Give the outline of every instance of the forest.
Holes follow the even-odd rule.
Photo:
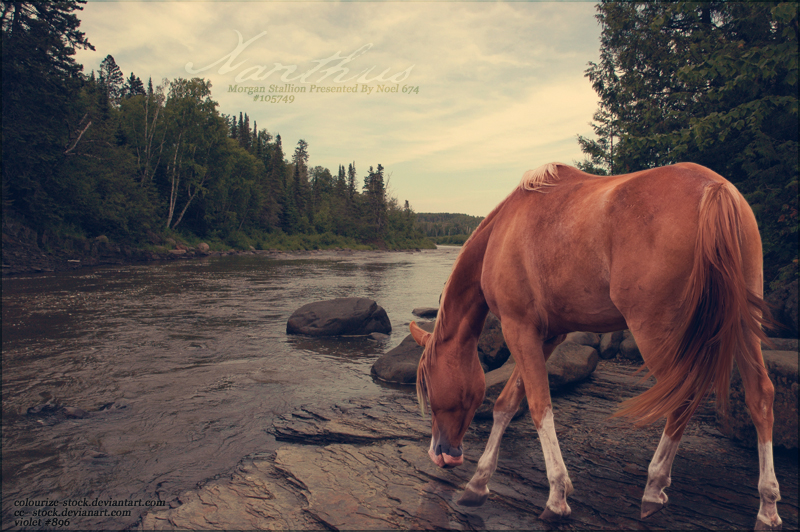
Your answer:
[[[133,73],[125,75],[109,54],[97,70],[86,73],[73,57],[77,48],[93,49],[77,18],[84,0],[66,0],[58,2],[2,1],[3,90],[2,165],[3,221],[13,219],[33,229],[41,238],[49,234],[145,243],[153,233],[197,242],[201,238],[218,247],[301,249],[324,247],[417,248],[445,242],[460,243],[478,221],[465,215],[416,215],[407,201],[402,205],[387,191],[390,173],[380,163],[364,167],[346,159],[335,171],[310,164],[309,145],[303,140],[285,147],[280,136],[251,121],[245,110],[233,115],[220,114],[207,79],[143,80]],[[599,97],[599,108],[592,118],[593,137],[576,136],[585,159],[575,165],[599,175],[623,173],[687,160],[705,165],[734,182],[754,209],[763,239],[765,280],[769,284],[797,279],[798,215],[798,4],[793,2],[602,2],[596,6],[601,35],[599,62],[590,62],[585,74]]]
[[[763,242],[765,280],[769,283],[797,279],[798,231],[798,4],[794,2],[601,2],[596,16],[602,28],[599,63],[590,63],[586,73],[601,101],[592,123],[595,138],[577,137],[587,159],[578,165],[585,171],[604,175],[628,172],[685,161],[705,165],[733,182],[745,196],[756,214]]]
[[[94,49],[81,31],[75,11],[81,9],[81,1],[54,2],[3,2],[3,215],[17,218],[42,235],[50,234],[92,238],[102,235],[114,241],[141,244],[156,235],[176,237],[191,242],[202,240],[217,248],[304,249],[334,247],[394,249],[434,247],[415,226],[414,214],[407,201],[401,206],[387,189],[388,176],[382,164],[357,169],[355,161],[340,165],[336,172],[309,164],[309,145],[302,139],[293,147],[284,147],[281,136],[251,123],[248,114],[222,115],[211,95],[211,82],[198,78],[143,82],[135,73],[125,76],[111,54],[104,58],[98,71],[85,74],[72,57],[77,47]]]
[[[418,213],[416,217],[417,224],[427,237],[431,239],[437,244],[462,245],[472,232],[480,223],[484,217],[472,216],[464,214],[440,213]]]

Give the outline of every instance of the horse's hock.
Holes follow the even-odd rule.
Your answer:
[[[764,362],[771,380],[775,388],[775,395],[773,407],[774,418],[773,437],[773,445],[794,449],[798,449],[798,357],[796,339],[793,351],[763,351]],[[721,432],[731,438],[735,439],[748,446],[755,447],[757,443],[756,432],[748,410],[745,404],[745,396],[738,368],[733,371],[731,382],[729,413],[716,412],[718,425]]]

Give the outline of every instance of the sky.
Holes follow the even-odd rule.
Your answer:
[[[157,87],[164,79],[203,77],[212,83],[212,96],[223,114],[247,113],[259,128],[280,136],[288,159],[301,138],[308,143],[309,165],[326,167],[335,175],[340,164],[355,163],[359,180],[380,163],[386,169],[390,194],[419,212],[447,212],[486,216],[518,183],[524,171],[555,161],[571,164],[584,159],[576,135],[592,136],[591,121],[599,100],[585,74],[589,61],[598,62],[600,30],[594,2],[521,2],[237,1],[89,1],[78,15],[83,30],[96,51],[80,50],[76,57],[86,73],[96,70],[107,55],[112,55],[126,77],[132,72],[146,84],[149,77]]]

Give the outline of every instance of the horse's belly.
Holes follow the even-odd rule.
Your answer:
[[[598,291],[591,291],[579,282],[575,282],[578,286],[571,290],[555,292],[545,303],[548,319],[548,331],[551,335],[574,331],[607,332],[619,330],[626,328],[625,319],[610,299],[607,287]]]

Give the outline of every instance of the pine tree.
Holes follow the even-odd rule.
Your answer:
[[[2,2],[2,183],[4,206],[10,206],[35,228],[59,217],[66,198],[59,197],[57,169],[63,160],[64,153],[80,141],[79,135],[87,126],[75,103],[78,91],[83,81],[80,75],[82,67],[74,61],[76,48],[95,50],[79,29],[80,22],[74,12],[82,9],[83,0],[55,2]]]
[[[602,26],[600,65],[592,63],[586,73],[602,101],[593,125],[598,140],[578,139],[589,159],[581,165],[588,170],[622,173],[689,160],[709,167],[732,181],[752,204],[760,226],[764,250],[765,279],[771,280],[780,268],[796,259],[798,226],[798,10],[794,3],[764,2],[643,3],[603,1],[598,7],[598,19]]]
[[[351,203],[353,202],[357,193],[356,186],[356,172],[355,161],[348,166],[348,177],[347,186],[348,196]]]
[[[141,80],[132,73],[131,73],[122,92],[124,98],[128,98],[133,97],[139,95],[143,95],[147,94],[145,90],[144,86]],[[152,94],[152,86],[151,89]]]
[[[308,199],[308,161],[309,157],[308,150],[308,144],[303,139],[299,140],[292,159],[293,165],[293,190],[294,202],[300,216],[306,215],[310,219],[313,214],[307,210]]]
[[[114,59],[109,53],[100,65],[99,78],[105,89],[107,98],[110,104],[115,106],[119,106],[119,101],[123,95],[124,91],[124,86],[125,80],[121,70]]]
[[[339,165],[337,177],[334,183],[334,193],[337,198],[345,199],[347,192],[346,172],[343,165]]]

